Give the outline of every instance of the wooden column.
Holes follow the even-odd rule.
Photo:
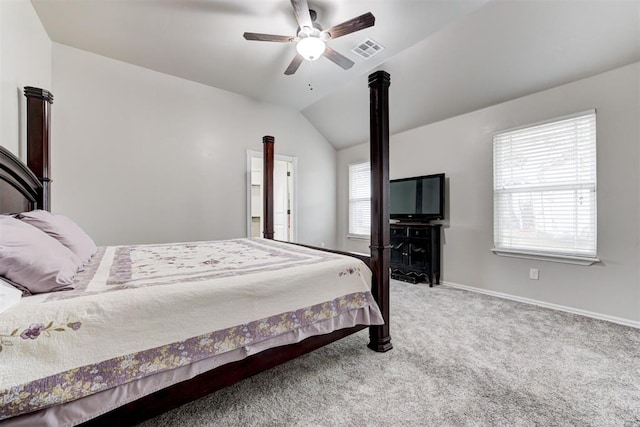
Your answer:
[[[371,267],[373,274],[372,293],[380,308],[385,321],[384,325],[370,327],[370,340],[368,347],[379,352],[385,352],[392,349],[389,320],[390,249],[389,202],[389,97],[390,75],[383,71],[377,71],[369,76],[370,100],[370,140],[371,186],[372,197],[371,206]]]
[[[263,172],[263,224],[264,226],[263,237],[267,239],[274,239],[274,201],[273,203],[274,195],[274,145],[275,141],[273,136],[264,136],[263,139],[264,163]]]
[[[24,94],[27,99],[26,103],[27,119],[27,165],[32,172],[37,176],[42,185],[42,192],[41,203],[37,208],[50,211],[51,190],[50,143],[50,108],[53,101],[53,96],[48,90],[32,87],[24,87]]]

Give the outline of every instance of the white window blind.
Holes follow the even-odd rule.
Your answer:
[[[370,163],[368,162],[349,164],[349,234],[356,235],[370,235],[371,221],[371,194],[370,171]]]
[[[494,252],[502,250],[556,256],[595,258],[597,233],[596,226],[596,114],[594,110],[554,121],[499,133],[494,136]]]

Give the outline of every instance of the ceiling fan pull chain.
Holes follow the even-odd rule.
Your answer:
[[[308,69],[309,69],[309,81],[308,86],[310,91],[313,91],[313,74],[314,62],[310,62]]]

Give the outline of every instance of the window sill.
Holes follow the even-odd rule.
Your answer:
[[[360,240],[370,240],[370,235],[354,234],[347,234],[347,236],[345,236],[349,239]]]
[[[500,256],[530,259],[545,261],[587,266],[588,266],[601,261],[595,257],[585,257],[551,254],[544,254],[540,253],[505,249],[494,249],[496,248],[490,250]]]

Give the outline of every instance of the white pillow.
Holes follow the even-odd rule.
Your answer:
[[[0,278],[0,313],[1,313],[16,305],[20,300],[22,296],[22,292],[9,284]]]

